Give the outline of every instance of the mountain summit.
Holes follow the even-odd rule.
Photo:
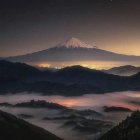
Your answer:
[[[92,46],[87,44],[86,43],[82,41],[77,38],[72,37],[72,38],[69,39],[64,42],[57,45],[56,47],[63,47],[61,46],[68,48],[76,48],[80,47],[87,48],[92,48]]]

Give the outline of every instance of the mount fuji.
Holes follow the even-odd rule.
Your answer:
[[[0,58],[3,59],[15,62],[22,62],[31,64],[31,63],[36,65],[42,63],[46,63],[50,65],[52,64],[50,63],[61,63],[61,64],[65,62],[66,63],[72,62],[73,63],[78,61],[80,62],[84,61],[82,62],[88,61],[88,62],[103,61],[115,61],[113,62],[120,61],[129,62],[129,61],[133,62],[137,62],[140,61],[140,56],[127,55],[119,54],[112,52],[100,49],[95,47],[91,45],[89,45],[78,39],[73,37],[51,48],[49,48],[45,50],[40,51],[28,54],[10,57]]]

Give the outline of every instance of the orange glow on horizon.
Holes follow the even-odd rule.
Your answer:
[[[59,69],[70,66],[78,65],[92,69],[96,69],[98,70],[105,69],[109,69],[109,68],[121,66],[126,65],[140,66],[138,61],[138,64],[137,62],[133,63],[129,62],[124,62],[114,61],[116,62],[112,61],[73,61],[71,62],[43,62],[38,64],[39,67],[54,68]]]
[[[61,105],[63,105],[69,107],[75,106],[79,104],[81,103],[79,102],[83,103],[79,100],[71,99],[67,99],[65,100],[61,100]]]
[[[51,66],[47,63],[42,63],[37,66],[45,68],[47,68]]]

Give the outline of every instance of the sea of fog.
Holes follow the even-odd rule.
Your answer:
[[[38,100],[45,100],[49,102],[53,102],[58,103],[65,106],[74,108],[79,109],[84,108],[82,109],[91,108],[100,111],[99,108],[103,106],[118,106],[130,108],[130,109],[135,110],[140,109],[140,92],[138,91],[127,91],[123,92],[117,92],[102,94],[88,94],[80,96],[65,96],[55,95],[51,96],[38,94],[36,93],[30,93],[30,94],[26,92],[17,94],[0,95],[0,102],[7,102],[13,104],[28,101],[33,100],[31,99]]]
[[[12,104],[33,100],[45,100],[49,102],[54,102],[72,108],[81,110],[82,109],[92,109],[105,115],[104,119],[108,121],[112,121],[115,123],[117,123],[126,118],[126,116],[130,114],[130,113],[123,112],[105,113],[103,110],[103,106],[116,106],[128,108],[132,110],[139,110],[140,108],[140,92],[128,91],[124,92],[116,92],[104,94],[91,94],[80,96],[73,96],[69,97],[61,96],[48,96],[46,95],[44,96],[40,94],[30,93],[30,94],[26,92],[13,95],[12,94],[4,95],[0,95],[0,103],[7,102]],[[59,136],[65,140],[88,140],[93,139],[93,137],[88,135],[82,136],[78,133],[68,128],[62,128],[62,121],[47,121],[42,119],[42,118],[47,117],[55,117],[59,114],[59,110],[54,110],[42,108],[35,109],[33,108],[19,108],[13,107],[15,108],[9,107],[0,107],[0,110],[2,110],[13,114],[17,116],[20,114],[24,114],[33,115],[34,117],[26,120],[32,123],[42,127]]]

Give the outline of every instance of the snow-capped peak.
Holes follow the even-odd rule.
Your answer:
[[[67,48],[76,48],[81,47],[88,48],[92,48],[92,46],[85,43],[76,38],[73,37],[69,39],[64,42],[57,45],[57,47],[59,47],[63,46]]]

